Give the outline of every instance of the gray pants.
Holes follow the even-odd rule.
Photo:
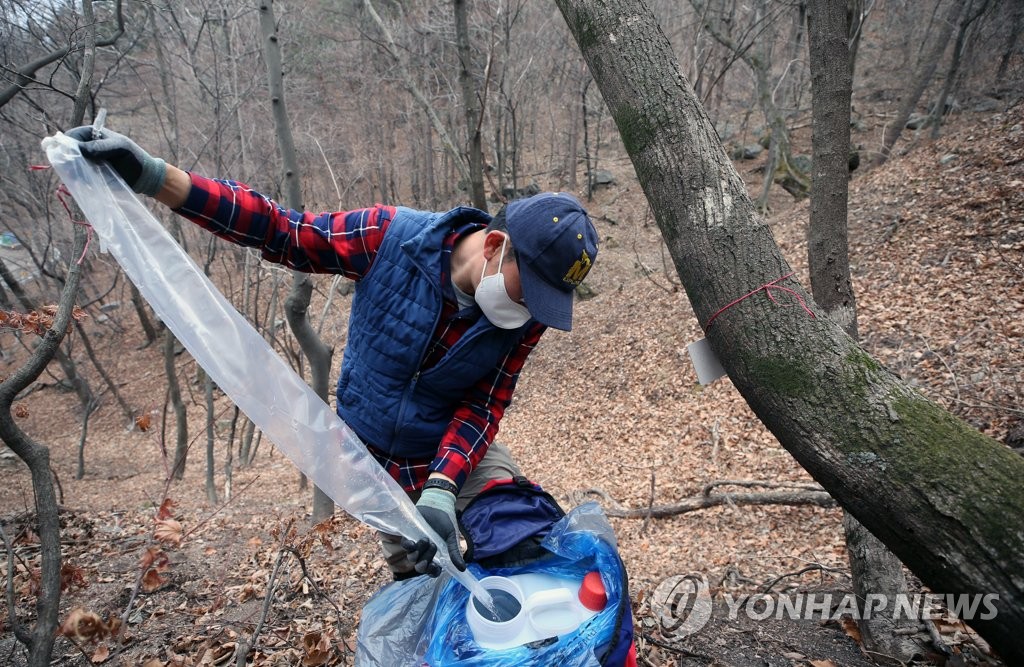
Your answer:
[[[523,474],[513,460],[509,448],[495,441],[490,446],[483,459],[469,475],[456,500],[456,512],[463,510],[473,498],[477,496],[488,482],[497,479],[506,479]],[[394,576],[407,575],[413,572],[413,563],[406,557],[406,551],[400,547],[401,537],[378,531],[385,559]],[[414,502],[418,500],[419,492],[409,493]]]

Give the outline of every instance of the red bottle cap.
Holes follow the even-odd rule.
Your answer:
[[[604,609],[607,603],[607,593],[599,572],[595,571],[588,573],[584,578],[578,594],[579,600],[584,607],[595,612]]]

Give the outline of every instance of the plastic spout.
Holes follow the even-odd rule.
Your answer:
[[[93,139],[99,139],[101,131],[104,127],[107,115],[107,111],[105,107],[99,109],[98,113],[96,114],[92,128]]]

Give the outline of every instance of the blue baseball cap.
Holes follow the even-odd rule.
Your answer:
[[[584,208],[576,198],[566,193],[544,193],[510,202],[505,210],[507,228],[516,256],[525,303],[532,317],[545,325],[569,332],[572,324],[573,291],[587,275],[598,253],[598,235]]]

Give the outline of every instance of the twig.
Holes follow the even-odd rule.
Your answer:
[[[654,504],[656,480],[655,470],[652,466],[650,478],[650,487],[649,500],[647,508],[647,514],[644,518],[640,531],[640,535],[646,535],[647,527],[651,516],[651,512]]]
[[[819,563],[815,563],[804,567],[797,571],[783,574],[777,577],[764,586],[763,590],[760,591],[760,594],[766,594],[771,591],[775,585],[784,579],[791,577],[800,576],[808,572],[815,571],[835,573],[841,573],[846,574],[843,570],[835,568],[830,568]]]
[[[939,652],[946,656],[951,656],[952,652],[943,639],[937,629],[936,624],[929,619],[924,619],[924,624],[933,645]]]
[[[711,442],[712,448],[710,457],[713,464],[717,467],[717,459],[721,437],[720,428],[720,419],[717,418],[711,429]]]
[[[705,655],[691,652],[680,647],[657,639],[648,633],[641,633],[641,637],[646,641],[654,645],[667,650],[684,657],[696,658],[707,661],[709,663],[713,662],[713,659]]]
[[[772,492],[741,494],[726,494],[710,496],[700,495],[687,498],[676,504],[640,509],[625,509],[601,489],[593,488],[580,492],[580,496],[597,495],[617,506],[603,510],[609,517],[622,518],[641,518],[649,516],[653,518],[664,518],[727,504],[736,506],[749,505],[814,505],[827,508],[836,506],[835,500],[826,492],[811,492],[797,493],[776,491]]]
[[[31,636],[21,625],[17,616],[14,595],[14,572],[15,568],[14,559],[14,548],[2,526],[0,526],[0,534],[7,552],[7,568],[6,595],[8,611],[9,624],[14,634],[19,641],[27,647],[31,647]]]
[[[144,577],[149,567],[140,567],[128,602],[124,611],[121,615],[121,625],[118,630],[116,640],[118,648],[112,657],[118,655],[122,649],[121,635],[128,624],[128,618],[138,595]],[[234,500],[241,496],[249,487],[259,479],[259,474],[242,488],[239,493],[221,504],[217,509],[188,531],[182,534],[181,542],[195,532],[209,521]],[[164,491],[162,495],[163,499],[167,500],[171,477],[166,477]],[[162,503],[156,507],[162,507]]]
[[[580,490],[569,493],[570,504],[575,505],[580,504],[589,495],[596,495],[615,509],[612,510],[605,509],[605,513],[611,515],[611,511],[626,511],[625,507],[601,488],[592,488],[590,489]]]
[[[671,253],[666,254],[667,244],[662,238],[662,243],[658,244],[663,266],[663,270],[668,281],[672,288],[672,292],[678,291],[678,285],[672,277],[673,273],[675,272],[675,268],[668,259],[671,255]]]
[[[719,480],[707,484],[702,490],[702,495],[708,496],[714,488],[721,486],[736,486],[748,488],[756,487],[771,488],[793,488],[810,491],[824,491],[818,484],[794,482],[772,482],[752,480]]]
[[[952,399],[961,404],[971,408],[982,409],[988,408],[1006,411],[1022,415],[1024,415],[1024,409],[1020,409],[989,402],[977,398],[973,400],[980,402],[982,405],[958,399]]]
[[[311,585],[315,593],[316,593],[328,602],[334,609],[336,613],[336,620],[340,634],[343,630],[341,624],[341,620],[343,616],[343,611],[320,587],[310,575],[307,568],[305,560],[296,548],[289,546],[284,548],[291,552],[299,562],[304,577]]]
[[[953,382],[954,388],[956,392],[956,396],[955,400],[959,401],[961,398],[961,394],[956,375],[944,358],[932,349],[927,339],[922,335],[918,334],[918,336],[924,344],[928,352],[937,357],[949,373]]]
[[[226,500],[220,505],[210,514],[188,531],[182,534],[182,540],[194,533],[234,501],[244,494],[247,489],[253,484],[260,479],[260,475],[258,475],[240,489],[237,494]]]
[[[672,287],[666,287],[657,281],[652,276],[656,272],[645,265],[640,257],[639,251],[637,248],[637,239],[638,233],[636,227],[634,228],[632,243],[636,263],[644,276],[653,284],[665,292],[670,294],[677,291],[670,278],[668,278],[669,282]],[[644,226],[646,227],[646,222],[650,212],[649,206],[645,212]]]
[[[289,537],[290,531],[294,520],[290,520],[282,532],[281,543],[276,561],[268,582],[264,602],[260,617],[249,641],[240,638],[236,646],[235,659],[236,667],[245,667],[248,654],[255,646],[269,612],[273,599],[274,589],[276,585],[276,578],[285,555],[288,551],[285,545]]]
[[[136,599],[144,577],[149,568],[145,567],[139,567],[138,573],[128,602],[127,602],[125,610],[120,617],[121,623],[118,628],[115,640],[118,647],[123,647],[122,637],[124,630],[127,626],[130,613]],[[120,649],[116,653],[120,653]]]
[[[65,635],[59,635],[75,647],[88,662],[92,663],[91,656],[79,642],[73,637]]]

